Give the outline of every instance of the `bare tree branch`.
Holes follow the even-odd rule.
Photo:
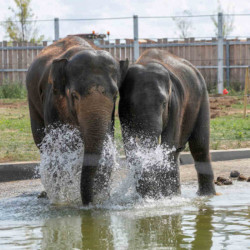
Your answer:
[[[35,26],[35,22],[28,22],[29,19],[33,19],[34,15],[31,8],[30,7],[31,0],[12,0],[15,2],[16,8],[13,8],[9,7],[9,10],[12,12],[13,16],[7,18],[6,22],[1,25],[5,28],[7,35],[7,37],[12,41],[18,41],[22,42],[26,41],[33,42],[40,42],[44,39],[44,35],[38,36],[38,30],[33,26]]]

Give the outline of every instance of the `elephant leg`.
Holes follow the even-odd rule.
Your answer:
[[[35,144],[36,144],[39,149],[40,147],[40,145],[45,135],[45,130],[44,132],[45,127],[44,126],[44,122],[42,118],[40,116],[36,110],[31,103],[29,106],[30,111],[31,123],[31,128]]]
[[[189,140],[189,144],[190,150],[195,162],[195,167],[197,172],[199,188],[198,193],[200,195],[208,195],[215,194],[215,190],[213,181],[214,177],[211,162],[209,151],[209,139],[210,135],[209,122],[210,117],[209,110],[209,105],[206,99],[201,106],[199,115],[195,126],[192,134]]]
[[[174,152],[166,153],[163,161],[161,165],[157,165],[153,163],[148,170],[143,170],[139,179],[137,187],[137,192],[143,197],[147,197],[158,198],[170,196],[172,195],[176,195],[180,194],[180,184],[179,163],[179,152]]]
[[[175,151],[169,153],[168,160],[165,160],[163,169],[160,172],[159,178],[161,179],[161,192],[163,196],[176,195],[180,194],[181,193],[180,188],[180,182],[179,163],[179,152]]]

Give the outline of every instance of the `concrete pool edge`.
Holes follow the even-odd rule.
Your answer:
[[[37,167],[39,163],[40,162],[37,161],[33,162],[18,162],[0,163],[0,182],[4,182],[22,180],[32,179],[39,178],[39,176],[36,171],[36,165]],[[221,150],[210,150],[212,161],[224,161],[240,159],[250,158],[250,148],[245,148],[241,149]],[[193,164],[193,159],[190,153],[188,152],[183,152],[180,157],[180,161],[181,165],[192,164]],[[125,160],[125,156],[120,157],[121,161]]]

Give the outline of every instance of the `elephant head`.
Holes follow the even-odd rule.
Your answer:
[[[84,160],[81,179],[81,195],[83,204],[87,204],[93,200],[93,190],[94,180],[103,148],[103,145],[107,135],[113,133],[115,103],[118,91],[118,87],[121,77],[119,66],[117,62],[108,52],[99,50],[85,50],[77,53],[69,59],[64,58],[53,61],[49,78],[52,83],[52,89],[54,102],[60,117],[60,121],[71,124],[78,127],[84,143]]]
[[[125,78],[121,85],[120,90],[119,115],[125,140],[130,137],[139,139],[140,144],[151,147],[158,144],[161,134],[167,122],[169,108],[171,96],[171,82],[168,70],[162,64],[153,62],[146,65],[136,64],[130,67],[128,70]]]

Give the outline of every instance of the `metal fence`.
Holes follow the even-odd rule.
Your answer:
[[[186,59],[196,66],[200,70],[206,81],[208,88],[211,89],[215,88],[217,84],[218,74],[218,50],[217,46],[218,42],[216,38],[208,40],[197,40],[194,38],[189,38],[177,41],[178,40],[170,41],[166,38],[154,40],[150,39],[138,39],[139,49],[139,55],[148,48],[159,48],[170,52],[178,56]],[[6,82],[25,82],[26,72],[31,63],[38,54],[48,43],[44,41],[43,45],[24,43],[18,43],[16,42],[10,43],[4,42],[0,43],[0,85]],[[224,85],[229,88],[239,89],[243,89],[245,78],[245,69],[250,63],[250,38],[243,40],[236,39],[223,41],[223,54],[224,52],[223,65]],[[96,45],[102,49],[109,51],[113,56],[120,60],[129,59],[132,64],[135,60],[135,54],[134,39],[114,39],[116,40],[103,41],[105,40],[96,41]]]
[[[244,84],[245,68],[250,65],[250,38],[238,39],[239,38],[229,39],[225,39],[222,32],[223,22],[223,16],[221,12],[218,15],[218,36],[213,38],[188,38],[182,39],[158,38],[157,39],[139,38],[139,20],[138,16],[133,16],[133,38],[127,39],[109,39],[103,40],[95,38],[94,43],[100,48],[108,51],[118,59],[123,59],[128,58],[133,64],[143,51],[149,48],[160,48],[168,51],[178,56],[188,60],[200,69],[207,83],[209,89],[214,89],[217,87],[219,93],[222,93],[223,86],[230,87],[238,90],[243,89]],[[27,43],[7,42],[0,43],[0,85],[6,82],[25,82],[25,77],[27,69],[38,53],[50,43],[45,42],[41,45]],[[64,19],[62,23],[58,18],[54,18],[54,37],[57,41],[60,36],[60,25],[67,21],[77,21],[77,19],[72,20]],[[117,21],[121,22],[129,18],[111,18],[107,20],[120,19]],[[145,20],[148,17],[140,17]]]

